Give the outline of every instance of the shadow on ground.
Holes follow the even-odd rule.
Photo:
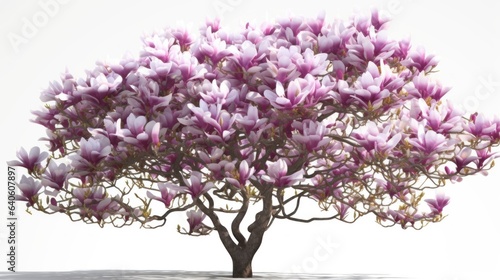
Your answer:
[[[195,280],[210,279],[232,279],[230,272],[212,272],[174,271],[166,271],[142,270],[138,271],[130,270],[92,270],[90,271],[51,272],[24,272],[8,273],[6,272],[0,273],[0,279],[25,280],[86,280],[95,279],[118,280],[160,280],[191,279]],[[368,275],[360,274],[338,275],[312,274],[291,274],[281,273],[263,272],[261,273],[254,273],[254,279],[285,279],[289,280],[312,279],[353,280],[410,280],[410,278],[398,277],[386,275]]]

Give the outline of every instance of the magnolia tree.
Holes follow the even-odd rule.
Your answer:
[[[19,149],[17,159],[8,163],[27,169],[18,184],[20,192],[18,199],[26,202],[28,208],[50,214],[61,213],[68,215],[71,220],[120,227],[136,223],[146,228],[162,227],[172,213],[185,212],[188,226],[178,226],[179,233],[196,236],[216,232],[233,261],[233,277],[252,277],[251,262],[262,242],[264,234],[276,218],[308,223],[317,220],[338,220],[351,223],[370,213],[380,225],[419,229],[431,222],[440,222],[449,198],[443,195],[424,195],[425,190],[444,186],[446,182],[460,181],[464,176],[487,172],[493,165],[495,154],[491,151],[500,141],[500,120],[477,114],[467,116],[442,97],[450,90],[431,77],[438,60],[420,48],[412,48],[409,40],[391,40],[385,30],[387,19],[374,12],[347,20],[325,23],[323,14],[314,19],[293,17],[257,26],[246,24],[240,32],[229,32],[221,28],[219,20],[207,21],[196,38],[184,28],[168,28],[143,38],[144,48],[137,56],[127,55],[118,63],[100,63],[83,78],[76,78],[67,72],[40,94],[45,108],[34,112],[35,122],[47,128],[48,151]],[[302,206],[310,202],[320,208],[314,216],[305,216]]]

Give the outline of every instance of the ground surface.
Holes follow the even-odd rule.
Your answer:
[[[105,270],[101,271],[82,271],[60,272],[24,272],[8,273],[4,272],[0,273],[0,279],[27,280],[36,280],[40,279],[53,280],[88,280],[92,279],[121,280],[160,280],[167,279],[171,280],[178,279],[191,279],[195,280],[210,279],[231,279],[229,272],[203,272],[181,271],[133,271],[111,270]],[[383,275],[332,275],[310,274],[292,274],[264,272],[262,273],[255,273],[254,279],[285,279],[289,280],[300,279],[319,279],[350,280],[412,280],[408,278]]]

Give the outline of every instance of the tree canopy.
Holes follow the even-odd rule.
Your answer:
[[[146,227],[162,226],[172,212],[186,211],[188,229],[178,228],[182,234],[203,235],[215,230],[222,234],[232,233],[234,239],[225,243],[226,248],[252,241],[239,228],[249,208],[259,204],[261,210],[247,229],[265,231],[276,218],[305,222],[334,219],[351,223],[370,212],[380,225],[421,228],[430,222],[440,222],[449,198],[441,194],[429,198],[424,192],[492,168],[496,155],[490,148],[498,146],[500,135],[500,119],[476,114],[467,116],[444,97],[450,89],[432,77],[438,64],[437,58],[420,47],[414,48],[408,39],[392,40],[386,29],[388,20],[375,11],[369,15],[359,15],[345,21],[337,20],[327,23],[323,14],[313,18],[292,17],[258,25],[248,23],[238,32],[227,32],[217,20],[208,20],[196,38],[182,27],[168,27],[143,38],[144,48],[138,55],[127,55],[117,63],[100,62],[82,78],[76,78],[66,71],[40,95],[45,108],[34,112],[34,121],[47,129],[48,152],[35,147],[28,151],[22,148],[10,164],[24,167],[29,175],[23,175],[18,185],[21,193],[17,198],[26,202],[29,208],[48,213],[65,213],[74,221],[122,226],[137,222]],[[327,214],[310,217],[299,216],[302,201],[313,201]],[[229,231],[218,217],[224,213],[235,215]]]

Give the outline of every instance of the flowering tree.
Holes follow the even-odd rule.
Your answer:
[[[232,258],[234,277],[252,277],[251,261],[261,244],[264,234],[276,218],[309,223],[316,220],[338,220],[351,223],[370,212],[381,226],[397,225],[419,229],[431,222],[440,222],[449,199],[443,195],[426,197],[424,191],[490,169],[496,156],[491,150],[500,141],[500,120],[476,114],[467,117],[443,97],[449,90],[431,77],[438,60],[420,48],[412,48],[408,40],[397,41],[387,38],[386,21],[376,10],[371,15],[325,24],[323,14],[314,19],[291,17],[256,27],[248,23],[240,33],[230,33],[221,28],[218,20],[207,22],[198,38],[194,38],[183,28],[169,28],[144,38],[144,50],[136,57],[129,55],[116,64],[100,63],[83,78],[77,79],[67,72],[40,95],[45,107],[35,113],[35,122],[47,128],[48,152],[35,147],[28,151],[20,148],[17,159],[8,164],[24,167],[29,176],[23,175],[18,185],[20,191],[19,200],[26,201],[28,208],[48,213],[65,213],[71,220],[121,227],[136,222],[147,228],[161,227],[172,213],[182,211],[187,214],[188,228],[177,227],[180,234],[205,235],[215,231]],[[316,217],[304,216],[299,207],[310,202],[320,207]]]

